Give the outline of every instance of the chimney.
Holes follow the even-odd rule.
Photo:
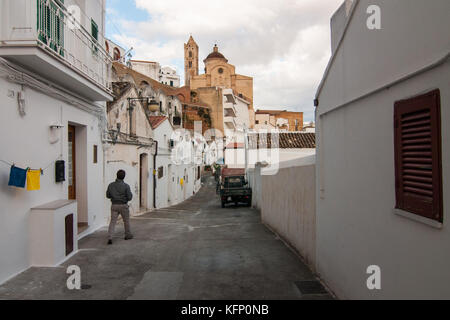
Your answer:
[[[345,0],[344,2],[334,14],[331,19],[331,42],[332,53],[333,55],[339,43],[344,32],[344,29],[348,20],[351,8],[354,0]]]

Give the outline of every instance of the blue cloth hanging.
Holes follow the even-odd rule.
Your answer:
[[[22,169],[14,166],[11,166],[9,182],[8,184],[9,186],[13,186],[21,188],[25,188],[26,178],[27,174],[27,170],[26,169]]]

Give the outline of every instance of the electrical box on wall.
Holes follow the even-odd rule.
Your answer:
[[[56,183],[63,182],[65,181],[65,161],[61,160],[55,162],[55,179]]]

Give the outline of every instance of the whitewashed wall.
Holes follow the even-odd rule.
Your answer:
[[[166,120],[154,130],[154,139],[158,141],[158,152],[156,170],[160,167],[163,167],[163,177],[157,180],[156,199],[157,208],[162,208],[178,204],[191,197],[197,192],[199,191],[201,185],[199,180],[196,179],[195,170],[196,166],[192,164],[180,162],[181,163],[174,162],[172,156],[172,150],[168,148],[170,139],[174,138],[173,134],[174,130],[172,126],[168,120]],[[185,182],[181,185],[181,179]]]
[[[67,130],[69,121],[80,126],[85,135],[85,142],[78,145],[80,159],[87,166],[78,173],[83,175],[79,182],[81,189],[78,194],[84,198],[80,199],[79,215],[86,218],[90,227],[88,232],[92,231],[105,224],[103,184],[103,157],[101,137],[98,120],[95,116],[29,88],[25,86],[26,98],[26,116],[22,117],[18,114],[17,99],[17,92],[21,90],[20,86],[0,78],[0,99],[2,106],[0,110],[0,159],[11,162],[20,167],[42,168],[50,164],[62,154],[66,164],[66,183],[55,183],[54,164],[50,165],[41,178],[41,191],[29,191],[8,186],[10,167],[4,164],[0,163],[0,201],[1,205],[0,214],[0,242],[0,283],[12,276],[30,267],[28,240],[29,217],[31,208],[59,199],[67,199],[68,195],[67,172],[67,159],[68,155]],[[60,123],[65,126],[60,132],[60,141],[54,144],[50,144],[50,124]],[[98,164],[93,164],[93,145],[98,145]],[[14,97],[8,97],[9,91],[14,91]]]
[[[315,207],[315,156],[310,156],[303,158],[297,159],[280,163],[280,167],[278,171],[274,172],[258,166],[249,172],[249,180],[253,194],[252,205],[261,211],[262,221],[293,247],[303,258],[306,263],[314,270],[316,261],[316,226],[315,222],[316,218]]]
[[[317,113],[318,146],[317,161],[317,271],[340,299],[450,299],[450,235],[449,228],[450,205],[449,200],[450,184],[450,108],[450,65],[449,61],[431,70],[421,73],[354,102],[350,101],[396,80],[412,74],[444,57],[450,51],[450,40],[448,36],[450,3],[446,0],[426,1],[415,0],[377,1],[382,11],[382,30],[370,31],[365,27],[367,17],[366,10],[372,1],[360,0],[355,14],[320,95]],[[394,141],[393,111],[395,102],[437,88],[441,90],[442,146],[442,162],[444,205],[444,222],[442,230],[394,214],[395,198]],[[369,291],[366,285],[367,277],[366,270],[369,265],[378,265],[381,269],[381,290]]]
[[[278,164],[283,162],[307,157],[315,154],[315,149],[303,148],[299,149],[252,149],[247,151],[247,168],[254,168],[256,163],[261,162],[265,162],[269,164],[275,169],[278,165]],[[245,149],[225,149],[225,164],[230,168],[245,168],[246,161],[245,156]]]

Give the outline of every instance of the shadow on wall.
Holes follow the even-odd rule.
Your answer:
[[[310,156],[303,159],[281,163],[279,171],[274,175],[265,174],[265,169],[258,165],[253,169],[249,170],[249,174],[248,178],[253,191],[253,206],[259,209],[261,212],[262,221],[295,249],[303,258],[313,271],[315,268],[315,250],[316,246],[315,235],[315,224],[316,220],[315,209],[315,156]]]

